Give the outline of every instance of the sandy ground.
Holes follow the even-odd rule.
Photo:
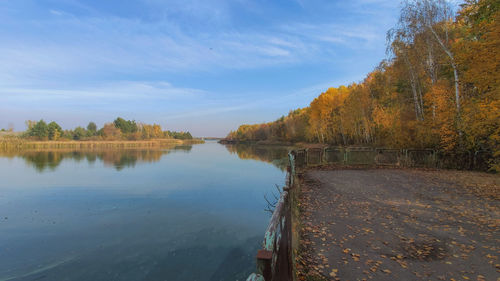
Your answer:
[[[450,171],[435,171],[392,169],[335,169],[331,170],[310,170],[304,173],[302,181],[301,208],[302,232],[300,253],[297,262],[300,280],[500,280],[500,203],[499,198],[500,176],[482,173]]]

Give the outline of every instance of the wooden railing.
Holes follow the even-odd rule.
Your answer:
[[[472,170],[487,171],[491,153],[487,151],[482,151],[454,153],[450,153],[429,149],[403,149],[381,148],[359,147],[327,147],[325,148],[313,148],[296,150],[296,163],[297,167],[331,164],[342,165],[365,165],[388,166],[411,167],[420,167],[449,169]]]
[[[293,280],[293,270],[292,253],[291,208],[292,204],[291,199],[290,192],[293,185],[295,169],[295,157],[293,153],[289,153],[289,168],[287,174],[287,185],[283,189],[274,210],[269,224],[265,233],[262,249],[257,252],[257,272],[252,274],[248,277],[247,281],[286,281]]]

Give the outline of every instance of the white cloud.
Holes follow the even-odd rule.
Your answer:
[[[57,16],[60,16],[64,14],[64,12],[57,10],[49,10],[50,13]]]
[[[206,94],[205,91],[197,89],[173,87],[169,82],[126,81],[118,81],[101,85],[76,89],[74,88],[69,89],[59,88],[0,88],[0,101],[7,102],[25,102],[41,101],[49,103],[55,101],[59,103],[64,100],[70,100],[73,102],[91,102],[97,104],[101,102],[106,102],[113,101],[117,103],[142,99],[159,100],[185,99],[198,98]]]

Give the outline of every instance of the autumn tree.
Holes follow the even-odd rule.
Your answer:
[[[31,120],[26,120],[25,122],[27,129],[28,132],[32,130],[32,128],[36,125],[37,121]]]
[[[121,130],[116,127],[115,124],[111,123],[107,123],[103,126],[102,131],[102,136],[107,140],[117,140],[121,139],[122,134]]]
[[[476,1],[468,0],[459,13],[458,22],[461,34],[460,38],[455,44],[454,48],[458,54],[457,59],[460,63],[466,100],[463,116],[463,129],[466,135],[467,146],[471,149],[487,151],[491,151],[493,157],[491,165],[493,169],[500,171],[500,40],[500,2],[495,0],[482,0]]]

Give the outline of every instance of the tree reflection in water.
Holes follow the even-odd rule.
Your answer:
[[[267,145],[243,144],[229,144],[225,145],[226,149],[232,154],[237,154],[240,159],[250,159],[270,163],[274,165],[283,171],[286,170],[288,163],[288,151],[293,148],[289,146]]]
[[[192,145],[181,145],[159,149],[117,149],[95,150],[41,150],[19,151],[0,151],[0,156],[10,158],[14,158],[19,157],[23,159],[31,166],[35,168],[38,172],[53,171],[60,165],[63,160],[69,160],[77,162],[86,161],[90,164],[100,161],[104,163],[104,165],[113,167],[118,171],[128,168],[134,167],[137,163],[149,163],[158,162],[163,156],[173,152],[191,152]],[[225,145],[226,149],[232,154],[236,154],[241,159],[250,159],[270,163],[282,170],[285,171],[288,163],[288,151],[293,148],[286,146],[268,145],[236,144],[231,145]]]
[[[59,150],[37,151],[17,151],[13,152],[5,151],[0,151],[0,156],[11,158],[19,157],[23,159],[30,165],[35,168],[38,172],[53,171],[60,165],[63,160],[71,160],[76,162],[80,162],[85,160],[90,164],[94,163],[98,160],[103,162],[107,166],[112,166],[118,171],[128,167],[133,167],[138,163],[144,162],[149,163],[157,162],[165,155],[173,151],[181,151],[190,152],[193,146],[185,145],[153,150],[137,149],[118,149],[78,151]]]

